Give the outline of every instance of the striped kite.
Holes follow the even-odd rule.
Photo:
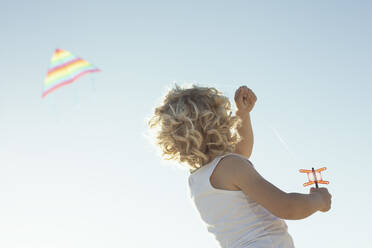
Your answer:
[[[73,82],[82,76],[88,73],[99,72],[100,70],[88,62],[74,55],[67,51],[57,48],[51,59],[44,85],[42,96],[43,98],[50,93],[59,88],[65,85],[69,84]]]

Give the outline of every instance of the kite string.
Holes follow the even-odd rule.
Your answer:
[[[272,130],[276,137],[283,146],[290,156],[292,160],[300,165],[305,166],[310,166],[311,163],[305,158],[301,157],[301,160],[300,158],[293,150],[288,143],[284,140],[282,136],[279,132],[275,127],[271,126],[270,127],[265,124],[266,126]]]
[[[307,163],[309,162],[305,159],[301,160],[296,154],[290,147],[286,141],[284,140],[282,136],[276,128],[270,125],[270,126],[265,123],[275,123],[273,122],[268,122],[266,117],[265,119],[264,117],[264,122],[262,122],[265,126],[273,132],[275,136],[283,146],[288,153],[289,154],[290,154],[291,159],[297,163],[299,162],[301,163],[305,162]],[[238,85],[232,84],[225,84],[223,85],[219,84],[215,84],[217,89],[221,89],[221,92],[225,94],[226,96],[231,95],[232,97],[235,93],[230,91],[235,91],[234,88],[234,87],[238,88]]]
[[[294,152],[290,148],[287,142],[286,143],[280,134],[277,129],[271,126],[270,127],[271,129],[274,133],[276,137],[279,141],[284,147],[291,156],[293,158],[297,158],[297,157]]]
[[[274,133],[276,137],[279,141],[284,147],[289,154],[290,154],[292,159],[296,160],[297,156],[295,154],[289,146],[284,140],[276,128],[270,125],[269,127],[267,124],[263,124]],[[224,93],[230,93],[229,91],[232,89],[230,85],[227,85],[223,86],[217,85],[218,90],[219,89],[221,88]],[[262,122],[265,123],[273,123],[271,122]]]

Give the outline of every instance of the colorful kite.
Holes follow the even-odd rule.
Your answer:
[[[322,171],[326,170],[326,167],[321,168],[316,170],[315,171],[313,167],[312,170],[308,170],[302,169],[298,170],[302,173],[307,173],[308,179],[309,181],[303,184],[304,187],[315,183],[317,189],[318,187],[318,183],[323,184],[329,184],[329,181],[325,181],[322,179],[321,172]]]
[[[44,89],[42,95],[43,98],[50,93],[55,90],[65,85],[69,84],[73,82],[82,76],[88,73],[99,72],[100,70],[88,62],[82,59],[75,56],[69,52],[61,49],[56,49],[55,53],[53,54],[45,81],[44,85]]]

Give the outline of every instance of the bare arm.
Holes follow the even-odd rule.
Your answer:
[[[253,91],[245,86],[241,86],[238,90],[236,90],[234,99],[237,108],[236,115],[240,117],[242,121],[242,125],[237,130],[242,139],[236,146],[235,153],[241,154],[247,158],[250,158],[253,149],[254,139],[253,133],[250,113],[255,105],[257,98]]]
[[[261,205],[274,215],[280,218],[293,220],[306,218],[318,210],[325,212],[330,209],[331,197],[326,188],[312,189],[310,194],[291,193],[287,193],[281,190],[263,178],[254,168],[249,161],[235,155],[231,155],[224,158],[220,163],[222,163],[229,167],[229,173],[227,173],[234,185],[241,189],[245,194]]]
[[[242,138],[242,140],[236,145],[235,152],[244,156],[247,158],[250,158],[253,149],[254,139],[251,121],[250,115],[248,112],[248,114],[242,117],[241,116],[242,122],[242,126],[239,128],[237,130],[239,134]]]

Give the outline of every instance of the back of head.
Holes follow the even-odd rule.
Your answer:
[[[236,116],[232,116],[230,100],[221,94],[218,90],[212,87],[201,87],[194,85],[188,88],[179,86],[176,84],[174,88],[169,91],[165,97],[162,104],[155,108],[154,114],[148,123],[151,128],[157,128],[156,142],[160,147],[162,151],[162,155],[168,160],[172,159],[182,163],[187,163],[190,168],[191,173],[218,156],[229,152],[233,152],[236,144],[240,139],[236,129],[241,123],[240,119]]]

